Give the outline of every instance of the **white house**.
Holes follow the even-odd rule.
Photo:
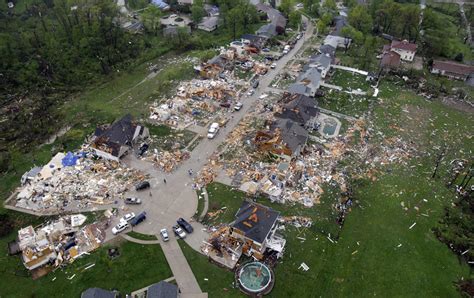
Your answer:
[[[408,42],[407,40],[402,40],[404,41],[392,41],[390,48],[390,50],[399,54],[401,59],[402,60],[406,61],[411,62],[413,61],[416,53],[417,47],[417,45],[413,43]]]

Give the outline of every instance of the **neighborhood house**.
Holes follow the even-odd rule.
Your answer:
[[[122,157],[131,149],[133,145],[149,136],[149,129],[132,121],[132,116],[129,114],[107,127],[97,127],[91,145],[97,155],[107,159],[118,161]]]

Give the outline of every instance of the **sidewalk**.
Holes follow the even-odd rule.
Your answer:
[[[202,293],[198,283],[184,255],[181,250],[177,241],[174,237],[170,237],[170,239],[167,243],[163,243],[161,246],[166,258],[169,265],[171,269],[183,296],[186,295],[186,297],[207,297],[207,293]]]

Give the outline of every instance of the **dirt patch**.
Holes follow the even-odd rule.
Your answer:
[[[440,100],[443,104],[447,106],[455,109],[460,111],[469,113],[474,114],[474,105],[473,103],[460,100],[456,100],[452,98],[444,98]]]

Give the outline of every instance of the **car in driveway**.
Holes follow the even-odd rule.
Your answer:
[[[219,130],[219,124],[215,122],[214,123],[213,122],[209,128],[208,133],[207,135],[208,139],[213,139],[217,134]]]
[[[130,197],[125,199],[125,204],[141,204],[141,199],[134,197]]]
[[[224,102],[220,103],[220,106],[225,108],[229,108],[231,105],[231,103],[227,102]]]
[[[184,239],[186,237],[186,233],[184,231],[179,225],[175,225],[174,227],[173,225],[173,230],[176,236],[182,239]]]
[[[169,237],[168,232],[166,228],[164,228],[160,230],[160,234],[163,241],[165,242],[169,241]]]
[[[243,106],[244,105],[240,102],[237,102],[234,106],[234,110],[236,111],[240,111]]]
[[[133,226],[135,226],[139,224],[145,220],[146,218],[146,212],[143,212],[139,214],[134,218],[130,221],[130,224]]]
[[[139,183],[135,186],[136,191],[137,190],[138,191],[146,189],[150,187],[150,183],[147,181],[143,181]]]
[[[183,218],[179,218],[177,221],[178,225],[180,226],[189,234],[193,232],[193,227]]]
[[[115,235],[123,231],[128,227],[128,223],[126,221],[122,221],[122,219],[116,226],[112,228],[112,233]]]
[[[122,221],[128,222],[135,218],[135,213],[131,212],[126,214],[121,218],[121,222]]]

